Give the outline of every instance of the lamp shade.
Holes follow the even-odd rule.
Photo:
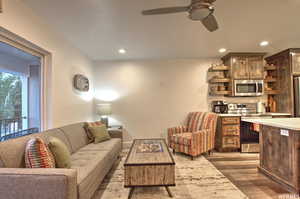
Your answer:
[[[111,115],[112,114],[111,105],[112,104],[98,104],[96,108],[96,111],[98,115],[103,116]]]

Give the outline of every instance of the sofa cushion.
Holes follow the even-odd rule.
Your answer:
[[[27,142],[25,150],[25,159],[26,167],[29,168],[55,168],[55,161],[51,151],[50,150],[45,142],[40,138],[32,138]]]
[[[90,143],[89,142],[89,141],[86,133],[84,129],[84,127],[85,123],[81,122],[82,123],[78,123],[69,125],[59,128],[60,129],[64,132],[70,143],[72,148],[71,153],[73,153],[77,151],[81,148]]]
[[[92,143],[86,146],[79,150],[82,151],[99,151],[116,150],[121,150],[122,147],[121,140],[120,138],[112,138],[112,139],[96,144]]]
[[[4,163],[5,167],[10,168],[25,168],[25,158],[24,160],[25,154],[25,147],[28,141],[29,140],[34,137],[33,135],[29,135],[29,136],[22,137],[15,139],[8,140],[3,142],[0,142],[0,156],[2,160]]]
[[[105,125],[100,125],[98,126],[94,126],[88,127],[89,131],[93,134],[94,138],[94,143],[96,144],[110,139],[111,138],[109,134]]]
[[[106,145],[112,147],[105,150],[85,150],[81,149],[72,155],[71,160],[72,158],[72,169],[76,169],[78,174],[78,188],[79,198],[90,198],[99,186],[106,175],[117,158],[120,152],[120,147],[112,148],[115,145]],[[111,141],[111,140],[96,144],[89,144],[90,145],[102,145],[103,143]],[[110,143],[121,143],[117,141],[121,139],[111,139],[115,141]]]
[[[60,139],[54,137],[50,137],[52,138],[49,138],[49,147],[54,156],[57,168],[70,168],[71,166],[71,156],[70,152],[67,147]]]

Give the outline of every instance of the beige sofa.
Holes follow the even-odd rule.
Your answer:
[[[90,199],[93,195],[105,176],[111,168],[113,164],[119,157],[122,147],[122,132],[109,132],[113,138],[107,141],[97,144],[91,143],[90,145],[84,129],[84,123],[78,123],[50,130],[44,132],[2,142],[0,142],[0,198],[3,199]],[[26,169],[24,161],[24,149],[27,141],[33,137],[40,137],[47,141],[50,136],[56,137],[63,141],[67,146],[71,153],[72,163],[72,169]]]

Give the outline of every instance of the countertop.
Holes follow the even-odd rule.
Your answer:
[[[263,118],[258,118],[254,119],[248,118],[246,119],[242,119],[242,121],[247,122],[259,124],[270,126],[287,129],[293,130],[300,131],[300,118],[271,118],[267,119]]]
[[[247,115],[243,114],[218,114],[218,115],[222,117],[227,117],[225,116],[230,117],[262,117],[266,116],[264,117],[273,116],[291,116],[291,114],[289,113],[273,113],[269,112],[267,113],[259,113],[245,114]]]

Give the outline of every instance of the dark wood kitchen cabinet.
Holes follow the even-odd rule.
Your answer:
[[[277,112],[281,112],[294,114],[294,104],[293,79],[293,75],[300,75],[300,49],[288,49],[271,56],[270,56],[265,59],[268,64],[272,64],[277,67],[277,75],[278,73],[277,82],[277,86],[278,94],[273,97],[276,102],[277,105],[276,110]]]
[[[217,128],[216,143],[216,147],[217,151],[223,152],[234,151],[238,151],[240,148],[240,117],[230,116],[222,116],[218,118]]]
[[[231,78],[236,79],[249,79],[249,72],[247,63],[247,59],[244,57],[234,57],[232,58],[231,69]]]
[[[264,67],[263,56],[251,56],[247,58],[248,60],[248,65],[249,75],[250,79],[264,79]]]
[[[230,66],[230,75],[231,79],[236,80],[259,79],[263,79],[264,77],[264,59],[265,53],[230,53],[225,56],[222,59],[225,65]]]

